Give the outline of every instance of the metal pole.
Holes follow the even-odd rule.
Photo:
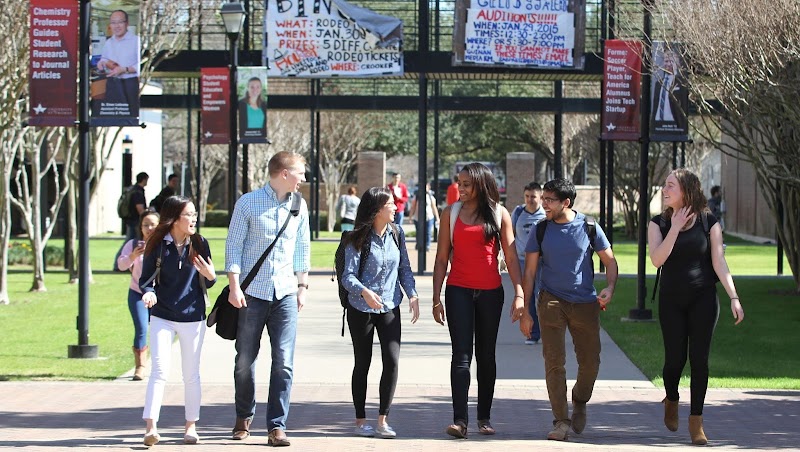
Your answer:
[[[249,173],[249,144],[243,144],[242,147],[242,194],[250,192]]]
[[[606,221],[606,164],[607,142],[604,140],[600,140],[600,162],[599,187],[600,191],[599,195],[600,199],[600,216],[599,221],[604,231],[608,229]],[[603,272],[606,270],[602,261],[599,264],[599,271]]]
[[[644,11],[644,37],[642,77],[641,141],[640,155],[639,192],[638,251],[637,296],[637,307],[629,311],[629,319],[640,320],[652,320],[652,311],[645,308],[647,292],[646,281],[646,254],[647,248],[646,237],[649,212],[649,185],[648,176],[650,140],[649,136],[651,101],[650,91],[651,77],[651,64],[649,55],[650,49],[651,26],[652,19],[649,8],[645,4]]]
[[[192,160],[192,124],[192,108],[191,104],[192,98],[192,79],[187,77],[186,81],[187,85],[186,100],[186,110],[187,118],[186,141],[187,163],[189,170],[189,176],[191,176]],[[191,184],[184,178],[182,173],[181,181],[181,185],[188,187],[188,197],[195,199],[196,207],[199,211],[199,193],[196,194],[191,188]],[[191,39],[189,43],[191,44]]]
[[[677,142],[673,142],[672,153],[672,169],[674,170],[678,168],[678,162],[677,158],[678,154],[678,144]]]
[[[315,232],[319,223],[319,212],[314,209],[314,206],[318,193],[315,189],[315,181],[317,177],[316,151],[316,107],[317,101],[315,80],[309,80],[309,87],[313,101],[310,108],[309,127],[310,134],[309,135],[310,140],[309,144],[310,154],[310,168],[311,178],[308,180],[310,197],[309,203],[310,209],[309,216],[310,222],[311,240],[315,240],[314,230]]]
[[[201,197],[202,167],[203,169],[202,160],[202,129],[201,125],[202,113],[199,109],[196,113],[197,115],[197,125],[198,123],[196,138],[197,155],[196,182],[197,195],[198,204]],[[198,221],[196,227],[197,232],[199,232],[202,222]]]
[[[315,176],[315,195],[313,208],[316,213],[317,222],[313,233],[315,238],[319,239],[321,226],[319,219],[321,214],[320,207],[321,179],[321,148],[321,113],[319,109],[316,109],[315,114],[315,150],[316,155],[314,160],[316,166],[314,170]],[[315,80],[317,96],[321,95],[322,87],[321,80]],[[320,97],[316,97],[317,101]]]
[[[68,358],[98,358],[98,345],[89,345],[89,244],[88,223],[90,187],[89,156],[90,152],[89,107],[89,77],[90,65],[88,49],[91,43],[90,30],[91,0],[81,0],[80,2],[79,75],[79,171],[80,175],[78,205],[79,247],[78,251],[79,267],[79,280],[78,295],[79,301],[77,322],[78,336],[78,345],[68,345]]]
[[[230,134],[229,147],[229,163],[228,186],[228,206],[229,220],[231,219],[237,198],[238,186],[237,182],[238,172],[238,144],[237,109],[236,71],[238,64],[238,45],[237,47],[238,34],[229,33],[228,35],[230,42],[230,53],[229,80],[230,90],[229,130]]]
[[[777,275],[783,275],[783,269],[784,251],[782,242],[780,237],[776,229],[777,249]],[[782,199],[783,199],[781,191],[781,185],[782,184],[778,183],[776,192],[780,195],[777,198],[777,205],[778,221],[777,228],[782,228],[784,224],[784,209]]]
[[[427,178],[427,123],[428,101],[427,95],[428,81],[424,73],[421,72],[419,82],[419,122],[418,145],[419,150],[418,169],[417,212],[422,212],[421,216],[417,214],[418,230],[422,232],[418,234],[416,238],[418,254],[418,275],[423,275],[426,270],[426,259],[425,238],[427,235],[427,220],[425,216],[427,199],[425,185]]]
[[[609,141],[607,144],[607,189],[606,194],[607,198],[606,203],[607,210],[606,215],[607,215],[606,222],[607,227],[605,231],[608,241],[613,246],[614,203],[614,154],[615,146],[613,141]]]
[[[563,142],[563,115],[561,106],[563,101],[563,82],[560,80],[554,82],[554,92],[555,102],[559,107],[554,119],[554,178],[560,178],[564,177],[563,172],[562,156],[563,152],[562,146]]]

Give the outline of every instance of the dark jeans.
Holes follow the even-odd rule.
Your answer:
[[[470,368],[473,352],[473,336],[477,367],[478,397],[477,410],[478,420],[489,420],[491,411],[496,378],[496,344],[504,297],[503,286],[490,290],[479,290],[447,285],[445,291],[446,316],[452,344],[451,377],[451,388],[453,403],[453,420],[468,422],[468,394],[470,383]]]
[[[678,386],[682,372],[687,360],[687,348],[691,371],[690,393],[691,397],[691,415],[702,415],[705,396],[707,390],[709,373],[708,364],[712,337],[719,315],[719,303],[715,285],[689,293],[678,293],[662,290],[659,297],[659,317],[664,345],[665,360],[662,374],[667,398],[673,401],[679,400]]]
[[[268,430],[271,431],[276,428],[285,429],[289,411],[293,374],[293,362],[295,346],[297,317],[297,299],[295,293],[278,300],[262,300],[246,295],[247,306],[239,310],[237,338],[235,344],[236,352],[234,375],[235,385],[235,404],[237,417],[252,420],[256,409],[255,386],[255,368],[260,348],[261,338],[265,325],[270,339],[271,353],[271,363],[266,417]]]
[[[367,379],[372,357],[374,331],[377,329],[381,349],[383,368],[379,388],[380,403],[379,410],[379,415],[388,415],[397,384],[401,333],[401,321],[399,305],[391,311],[383,314],[367,313],[354,309],[350,305],[347,309],[347,319],[353,345],[355,364],[353,370],[351,383],[352,394],[357,420],[366,418],[365,408],[367,388]]]

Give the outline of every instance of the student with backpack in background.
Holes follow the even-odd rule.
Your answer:
[[[118,215],[125,223],[126,227],[126,233],[125,240],[115,256],[113,267],[114,271],[124,271],[124,269],[119,269],[117,263],[125,243],[137,237],[137,231],[140,215],[147,209],[147,205],[144,187],[148,185],[149,175],[145,172],[141,172],[136,175],[136,184],[124,189],[118,201],[117,209]]]
[[[479,434],[492,435],[496,433],[490,421],[496,378],[496,345],[505,294],[499,269],[501,249],[505,254],[509,274],[515,293],[515,299],[523,299],[520,270],[513,244],[513,235],[510,215],[500,203],[500,197],[494,176],[486,166],[476,162],[465,165],[459,174],[459,186],[460,200],[443,211],[433,277],[433,317],[437,323],[444,325],[446,313],[452,348],[450,371],[453,413],[453,422],[446,428],[446,433],[456,438],[466,438],[467,434],[470,370],[473,353],[473,337],[478,381],[477,422]],[[440,297],[449,261],[451,265],[445,289],[444,306]]]
[[[412,325],[419,317],[418,298],[402,229],[394,224],[397,209],[391,192],[388,188],[374,187],[365,192],[358,207],[354,230],[342,237],[342,244],[345,248],[344,267],[340,281],[348,293],[347,320],[353,344],[355,363],[351,380],[353,400],[356,413],[355,435],[369,437],[377,435],[383,438],[394,438],[397,434],[388,423],[387,419],[396,387],[401,336],[401,319],[399,306],[403,297],[401,286],[409,298],[409,309]],[[376,429],[367,423],[365,407],[367,387],[367,377],[372,357],[373,335],[377,329],[382,354],[383,368],[379,389],[380,404]]]
[[[541,205],[542,188],[537,182],[531,182],[525,186],[523,191],[525,204],[516,206],[511,215],[515,239],[516,250],[521,269],[521,272],[524,276],[525,266],[525,259],[526,255],[525,250],[530,233],[539,222],[545,219],[546,215]],[[530,337],[525,339],[525,344],[532,345],[538,343],[541,337],[539,322],[536,309],[536,300],[534,297],[529,304],[529,310],[530,314],[533,319],[533,327],[530,333]],[[539,277],[537,273],[537,283]],[[538,286],[535,282],[534,287]]]
[[[520,331],[528,338],[534,321],[527,306],[534,298],[534,280],[541,265],[540,282],[536,288],[538,295],[538,311],[541,329],[547,388],[554,419],[553,428],[547,435],[548,440],[567,441],[569,428],[580,435],[586,425],[586,404],[590,399],[600,366],[600,331],[599,312],[611,301],[618,275],[618,266],[603,230],[590,218],[573,210],[576,194],[575,186],[566,179],[555,179],[544,184],[542,201],[547,219],[537,224],[536,233],[530,236],[526,248],[525,275],[523,279],[524,299],[514,299],[513,321],[520,320]],[[578,365],[578,374],[572,390],[573,413],[570,418],[567,398],[565,334],[568,328],[572,337]],[[607,287],[597,294],[594,285],[592,252],[596,253],[606,267]]]
[[[708,364],[712,336],[719,317],[719,301],[716,288],[717,279],[721,282],[730,300],[730,308],[737,326],[743,319],[744,313],[724,255],[722,230],[717,218],[709,211],[698,177],[686,169],[676,169],[669,174],[662,189],[663,203],[666,207],[663,213],[653,218],[647,229],[651,263],[660,268],[659,319],[664,345],[663,379],[666,395],[664,399],[664,423],[669,430],[678,431],[679,381],[688,356],[691,369],[689,430],[692,443],[698,445],[708,444],[703,427],[703,409],[709,374]]]

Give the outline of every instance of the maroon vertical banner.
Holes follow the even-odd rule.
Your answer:
[[[617,141],[638,141],[641,135],[640,129],[642,46],[640,41],[622,40],[608,40],[605,42],[604,75],[602,89],[602,122],[601,139]]]
[[[229,68],[201,68],[200,88],[201,100],[201,116],[202,144],[228,144],[230,140],[230,79]]]
[[[79,16],[78,3],[74,0],[30,0],[30,18],[29,41],[30,47],[29,70],[29,90],[30,112],[28,124],[32,126],[74,126],[77,116],[77,60]]]

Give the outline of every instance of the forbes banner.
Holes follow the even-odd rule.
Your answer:
[[[78,3],[73,0],[31,0],[29,38],[30,51],[29,66],[29,87],[30,113],[28,124],[32,126],[74,126],[77,115],[77,62],[79,10]]]
[[[267,10],[265,21],[264,65],[268,67],[268,75],[272,77],[294,77],[321,78],[335,76],[359,77],[363,76],[399,75],[403,74],[402,33],[402,21],[392,17],[380,15],[367,9],[352,5],[343,0],[318,1],[304,0],[266,0]]]
[[[641,85],[642,46],[640,41],[616,40],[607,40],[605,44],[604,63],[604,75],[602,87],[602,122],[601,139],[617,141],[636,141],[640,139]]]
[[[687,71],[681,56],[680,45],[675,43],[668,44],[661,41],[655,41],[652,45],[652,60],[653,64],[650,91],[652,101],[650,115],[650,141],[661,141],[682,142],[689,141],[687,113],[688,109],[688,83],[685,75]]]

